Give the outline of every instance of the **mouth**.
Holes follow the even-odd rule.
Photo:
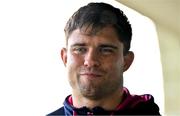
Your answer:
[[[82,73],[80,74],[82,77],[93,78],[97,78],[103,76],[101,74],[93,73]]]

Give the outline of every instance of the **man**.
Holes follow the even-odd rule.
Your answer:
[[[48,116],[59,115],[125,115],[137,114],[150,115],[159,115],[159,108],[154,102],[153,96],[147,94],[139,96],[137,95],[131,95],[128,91],[128,89],[123,87],[123,74],[130,66],[133,61],[134,57],[133,52],[129,51],[130,47],[132,32],[131,26],[127,18],[123,12],[119,9],[115,8],[109,4],[103,3],[91,3],[81,8],[76,12],[74,13],[67,23],[65,28],[66,42],[66,48],[61,49],[61,57],[67,70],[68,78],[70,84],[72,88],[72,95],[67,96],[64,102],[64,106],[50,114]]]

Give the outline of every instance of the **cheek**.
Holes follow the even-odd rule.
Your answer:
[[[79,66],[80,68],[83,64],[83,58],[78,56],[79,55],[73,54],[68,54],[67,62],[67,66],[66,64],[68,71],[69,74],[67,74],[71,76],[69,77],[76,76],[77,72],[78,74]]]
[[[122,55],[114,55],[110,56],[106,58],[101,58],[101,61],[103,61],[102,64],[106,64],[110,66],[108,67],[119,68],[117,67],[122,67],[123,63],[124,65],[123,57],[120,56]]]
[[[105,61],[104,61],[103,65],[105,65],[103,66],[107,68],[105,69],[108,69],[112,76],[113,75],[118,75],[122,73],[123,71],[123,64],[124,66],[123,59],[120,57],[114,57],[110,59],[108,59]]]
[[[68,54],[67,61],[67,68],[70,68],[71,70],[72,71],[79,67],[79,66],[83,65],[83,57],[78,56],[80,55],[72,54]]]
[[[72,87],[75,87],[77,83],[78,74],[79,70],[82,65],[82,60],[83,62],[82,58],[76,55],[70,54],[68,54],[67,63],[66,67],[67,69],[67,75],[69,82]]]
[[[124,61],[121,57],[121,59],[118,59],[117,63],[115,65],[119,74],[122,74],[123,73],[124,65]]]

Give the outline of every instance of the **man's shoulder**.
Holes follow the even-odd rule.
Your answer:
[[[129,93],[128,89],[124,88],[124,98],[121,104],[120,105],[119,112],[123,114],[135,114],[139,115],[141,114],[146,115],[144,114],[149,115],[159,115],[159,109],[158,105],[154,102],[154,97],[152,95],[148,94],[138,95],[134,95]]]
[[[131,114],[142,114],[155,115],[159,115],[159,109],[158,105],[154,102],[154,98],[153,96],[149,94],[144,94],[146,95],[138,95],[132,96],[131,100],[132,100],[128,107],[130,108],[133,113]]]
[[[64,107],[62,107],[49,114],[46,116],[58,116],[66,114],[64,112]]]

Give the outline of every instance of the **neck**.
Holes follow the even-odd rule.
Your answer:
[[[73,94],[72,93],[73,106],[77,108],[79,108],[85,106],[90,109],[91,109],[98,106],[101,107],[106,110],[112,110],[116,109],[117,105],[118,106],[122,99],[122,89],[119,89],[113,93],[112,94],[97,100],[88,99],[88,98],[81,95]]]

